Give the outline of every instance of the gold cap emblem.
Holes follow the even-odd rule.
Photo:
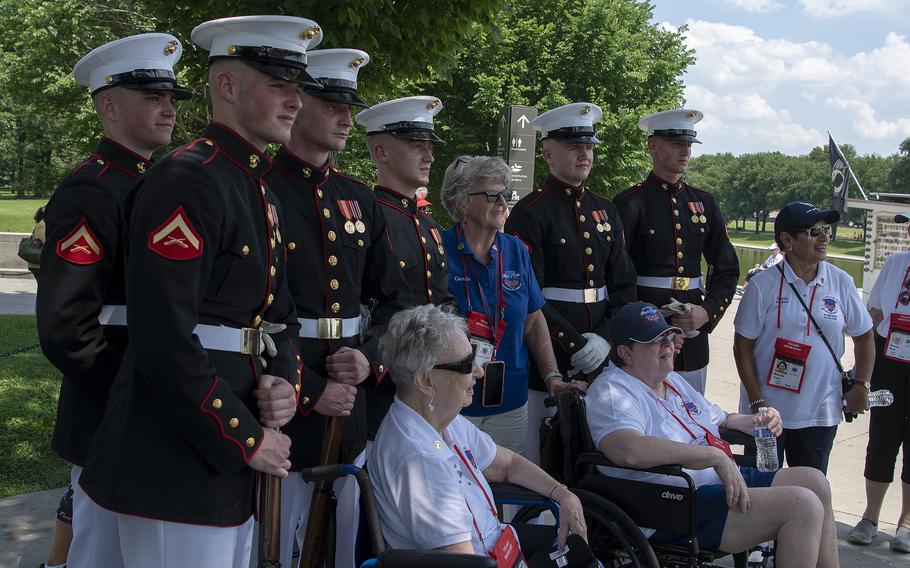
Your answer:
[[[304,39],[306,40],[313,39],[320,31],[319,26],[313,26],[300,34],[300,39]]]
[[[175,40],[170,40],[166,45],[163,50],[163,54],[167,56],[174,54],[177,51],[179,43]]]
[[[692,118],[696,117],[698,113],[693,111],[690,111],[687,115],[688,118]]]
[[[232,55],[236,54],[238,48],[234,45],[229,45],[227,49],[227,51],[228,55]]]
[[[589,105],[585,105],[581,110],[581,115],[586,115],[590,113],[592,109],[593,108]]]
[[[142,162],[138,162],[136,165],[137,169],[140,173],[144,173],[146,168],[144,163]]]
[[[440,103],[439,99],[433,99],[433,100],[427,103],[426,107],[429,111],[437,107]]]
[[[107,84],[112,84],[113,82],[113,78],[111,75],[107,75],[105,80]]]
[[[362,57],[357,57],[350,63],[350,67],[355,69],[364,63],[365,59]]]
[[[252,153],[249,157],[249,164],[251,168],[255,168],[258,167],[260,159],[258,155]]]

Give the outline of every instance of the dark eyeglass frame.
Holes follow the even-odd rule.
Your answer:
[[[467,196],[485,195],[487,203],[496,203],[501,197],[507,204],[510,198],[506,196],[511,196],[512,192],[510,188],[506,187],[503,191],[488,190],[475,192],[469,192]]]
[[[657,337],[646,343],[651,345],[656,344],[671,343],[675,343],[676,338],[679,334],[675,332],[672,331],[663,333]]]
[[[471,353],[463,359],[455,362],[435,364],[432,369],[444,370],[454,372],[460,374],[469,374],[473,373],[474,367],[474,362],[477,345],[472,343],[471,346]]]
[[[799,230],[806,232],[810,238],[817,238],[824,232],[827,237],[830,237],[833,231],[833,225],[827,224],[820,226],[814,226],[801,229]]]

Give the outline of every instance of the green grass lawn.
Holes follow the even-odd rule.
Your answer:
[[[70,465],[54,455],[49,446],[55,419],[61,374],[43,356],[39,348],[0,359],[0,457],[0,497],[20,494],[68,485]],[[35,316],[2,315],[0,319],[0,353],[37,343]]]
[[[7,194],[0,194],[0,232],[10,232],[29,233],[33,230],[34,224],[33,217],[38,207],[47,204],[47,199],[13,199]]]
[[[862,257],[864,253],[864,242],[853,238],[862,239],[862,228],[838,227],[837,239],[829,244],[829,252],[833,254],[850,255]],[[774,241],[773,227],[773,223],[768,223],[769,232],[763,233],[754,233],[754,222],[746,222],[747,230],[734,230],[734,223],[728,223],[728,233],[731,241],[735,244],[745,244],[757,246],[766,246]]]

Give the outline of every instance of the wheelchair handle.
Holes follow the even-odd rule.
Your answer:
[[[546,408],[558,407],[561,401],[569,399],[573,402],[583,395],[581,391],[573,387],[560,392],[553,396],[550,396],[544,399],[544,404]]]
[[[304,481],[308,482],[327,481],[333,481],[341,477],[348,475],[355,475],[362,469],[356,466],[348,464],[334,464],[330,465],[302,468],[300,474]]]

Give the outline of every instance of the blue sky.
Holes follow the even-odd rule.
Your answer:
[[[705,119],[697,126],[702,143],[693,153],[780,151],[789,154],[804,154],[827,141],[827,131],[831,132],[839,144],[853,144],[861,154],[894,154],[903,139],[910,137],[910,0],[654,0],[654,22],[673,29],[687,24],[686,44],[695,51],[697,60],[684,77],[687,106],[704,111]]]

